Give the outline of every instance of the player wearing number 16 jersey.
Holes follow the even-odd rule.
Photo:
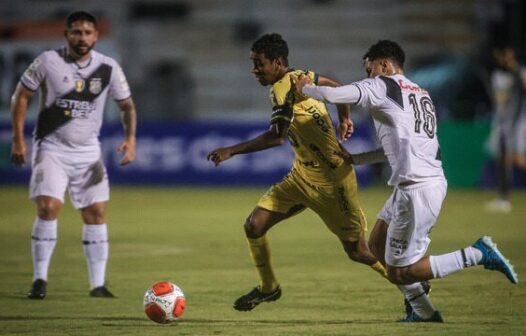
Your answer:
[[[435,107],[427,91],[411,81],[403,74],[404,52],[396,42],[384,40],[371,46],[364,58],[364,65],[369,78],[348,85],[335,88],[315,86],[308,77],[299,75],[295,80],[297,89],[308,96],[331,103],[352,103],[369,109],[374,121],[377,136],[382,146],[376,151],[358,154],[340,153],[349,164],[363,164],[387,160],[392,170],[388,184],[394,187],[394,191],[378,215],[378,220],[370,236],[371,249],[379,260],[384,260],[390,281],[398,285],[410,306],[405,322],[443,322],[440,313],[434,309],[426,293],[425,281],[435,278],[440,278],[470,266],[480,265],[503,272],[512,283],[518,283],[518,278],[511,265],[501,254],[489,237],[482,237],[473,245],[445,255],[425,257],[430,242],[429,234],[436,221],[446,194],[447,183],[442,170],[440,151],[436,133]]]

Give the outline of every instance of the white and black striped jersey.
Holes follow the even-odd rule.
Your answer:
[[[21,84],[29,90],[34,91],[40,90],[40,108],[36,127],[34,133],[34,139],[43,149],[90,152],[99,147],[98,137],[103,120],[103,114],[108,94],[115,100],[123,100],[132,96],[125,76],[121,68],[115,60],[102,54],[92,50],[90,59],[84,63],[80,64],[67,58],[65,48],[60,49],[45,51],[35,59],[20,79]]]
[[[437,128],[434,105],[427,91],[411,81],[403,75],[398,74],[391,76],[381,76],[366,79],[336,88],[308,85],[303,88],[303,93],[318,99],[333,103],[352,103],[369,109],[374,121],[377,136],[392,169],[392,174],[387,184],[392,185],[445,179],[440,154],[440,149],[436,133]]]

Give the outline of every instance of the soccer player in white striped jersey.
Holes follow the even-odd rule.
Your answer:
[[[64,193],[68,189],[72,204],[80,213],[84,223],[82,240],[87,261],[90,287],[90,297],[114,297],[105,285],[105,274],[109,248],[106,218],[106,204],[109,199],[109,183],[105,167],[101,157],[101,150],[98,136],[103,120],[104,107],[108,96],[113,98],[121,110],[125,137],[118,149],[124,153],[121,164],[126,165],[135,159],[136,112],[128,84],[121,68],[115,60],[93,50],[98,37],[95,18],[87,12],[76,12],[67,17],[65,36],[68,45],[59,49],[46,51],[37,57],[22,76],[13,96],[11,105],[13,132],[11,160],[17,166],[25,164],[27,152],[24,136],[24,123],[29,99],[40,89],[40,109],[34,133],[31,166],[30,197],[35,201],[37,214],[32,230],[33,284],[27,295],[29,299],[45,299],[49,265],[57,238],[57,219],[64,201]]]
[[[485,236],[472,245],[450,253],[436,256],[424,256],[430,243],[429,234],[435,223],[447,190],[447,183],[442,169],[434,105],[427,91],[406,77],[403,71],[405,53],[397,43],[389,40],[381,40],[370,47],[364,57],[364,66],[369,78],[347,85],[333,88],[313,85],[310,79],[301,75],[295,79],[297,90],[308,96],[334,104],[351,103],[368,109],[374,121],[377,136],[381,144],[379,149],[368,153],[351,154],[343,149],[341,154],[349,164],[364,164],[387,161],[393,171],[387,185],[394,186],[394,191],[378,215],[378,219],[370,237],[371,249],[379,259],[385,262],[389,280],[399,287],[412,308],[401,322],[443,322],[442,316],[431,304],[422,282],[443,277],[471,266],[482,265],[486,268],[502,272],[515,285],[518,281],[518,277],[509,261],[503,256],[489,237]]]

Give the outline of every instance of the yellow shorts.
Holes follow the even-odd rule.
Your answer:
[[[267,210],[287,214],[292,216],[309,207],[320,216],[330,230],[342,240],[354,242],[358,240],[361,234],[367,230],[367,223],[357,197],[357,183],[354,169],[349,169],[349,173],[337,182],[323,186],[316,186],[309,183],[294,169],[278,183],[273,185],[260,199],[257,206]]]

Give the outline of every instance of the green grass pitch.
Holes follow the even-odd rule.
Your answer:
[[[34,216],[33,204],[27,199],[27,188],[2,186],[0,201],[0,335],[317,335],[470,335],[526,335],[526,287],[524,282],[512,286],[502,274],[477,267],[433,282],[432,300],[446,320],[446,324],[402,324],[393,322],[403,316],[402,298],[398,290],[367,267],[348,261],[338,241],[312,212],[307,211],[273,228],[270,233],[275,270],[283,288],[283,296],[279,301],[260,305],[253,312],[242,313],[232,310],[232,301],[258,283],[249,255],[241,225],[265,188],[113,188],[109,205],[110,259],[108,266],[109,286],[118,299],[95,299],[88,297],[87,272],[81,244],[81,223],[79,215],[67,201],[59,221],[59,235],[50,270],[47,299],[40,301],[30,301],[24,296],[31,283],[32,269],[29,237]],[[484,202],[492,198],[493,192],[476,190],[450,190],[438,222],[432,233],[431,254],[441,254],[469,245],[484,234],[491,235],[505,255],[511,259],[522,281],[526,281],[526,192],[514,192],[512,199],[515,209],[508,215],[487,214],[484,210]],[[159,325],[147,320],[142,308],[143,294],[150,285],[160,280],[170,280],[182,287],[187,297],[187,309],[181,321],[168,325]],[[389,194],[388,188],[362,189],[360,198],[371,228],[377,212]]]

